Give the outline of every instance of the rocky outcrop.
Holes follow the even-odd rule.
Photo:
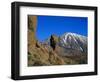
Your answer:
[[[48,45],[41,44],[36,38],[36,34],[35,36],[36,32],[37,18],[36,16],[28,16],[28,66],[36,66],[51,65],[61,65],[65,64],[64,60],[60,57],[53,51],[52,47],[51,47]]]
[[[35,45],[36,41],[36,35],[35,37],[36,31],[37,19],[37,17],[35,16],[28,16],[28,47],[33,46]]]
[[[36,42],[36,46],[30,48],[29,51],[28,57],[29,55],[28,59],[29,57],[28,61],[29,59],[28,65],[31,66],[37,66],[50,65],[61,65],[65,64],[64,60],[56,54],[50,46],[47,46],[50,48],[45,47],[45,45],[41,44],[38,42]]]
[[[55,50],[57,45],[59,41],[59,38],[55,35],[51,35],[50,40],[50,46],[51,46],[53,50]]]

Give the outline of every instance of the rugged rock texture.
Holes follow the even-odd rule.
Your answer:
[[[51,35],[50,40],[50,46],[51,46],[53,50],[55,50],[57,45],[59,41],[59,38],[55,35]]]
[[[37,18],[36,16],[28,16],[28,47],[33,46],[35,45],[36,41],[36,35],[35,37],[36,32],[35,34],[36,30]]]
[[[35,16],[28,16],[28,66],[36,66],[51,65],[61,65],[65,64],[64,60],[55,53],[52,48],[48,45],[43,44],[37,41],[39,40],[36,39],[35,32],[36,34],[36,29],[37,17]]]
[[[40,44],[39,42],[36,42],[36,46],[31,48],[29,51],[28,57],[29,56],[28,58],[29,58],[29,66],[41,66],[41,65],[60,65],[60,64],[65,64],[62,58],[61,58],[53,51],[51,47],[48,46],[49,47],[49,49],[47,47],[45,47],[45,45]],[[50,50],[49,50],[50,49]]]

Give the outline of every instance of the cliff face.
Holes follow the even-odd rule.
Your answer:
[[[37,18],[36,16],[28,16],[28,66],[35,66],[50,65],[61,65],[65,64],[64,60],[55,53],[52,48],[48,45],[40,44],[42,43],[38,42],[37,38],[36,40],[36,34],[35,36],[36,32]]]
[[[36,41],[36,36],[35,38],[36,31],[37,19],[37,17],[35,16],[28,16],[28,46],[29,46],[33,45],[31,46],[35,45]]]

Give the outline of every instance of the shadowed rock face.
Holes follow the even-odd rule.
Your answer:
[[[55,35],[51,35],[50,40],[50,46],[51,46],[53,50],[55,50],[58,42],[58,37]]]

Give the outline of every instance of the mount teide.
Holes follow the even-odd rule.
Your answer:
[[[69,63],[74,64],[78,64],[76,63],[82,64],[86,64],[87,62],[87,37],[74,33],[65,33],[61,36],[57,36],[53,34],[54,35],[50,35],[52,36],[48,38],[43,44],[48,45],[52,47],[51,43],[52,44],[55,44],[52,46],[55,46],[54,52],[59,56],[62,58],[63,58],[63,59],[68,65],[68,63],[71,64]],[[54,41],[51,41],[51,37],[52,39]],[[71,63],[72,60],[72,62],[75,61],[73,62],[75,63]],[[69,62],[70,59],[71,61]]]
[[[60,38],[60,43],[59,41],[60,46],[63,46],[61,47],[72,49],[81,51],[86,53],[87,51],[87,37],[74,33],[67,33],[63,34]]]
[[[55,50],[57,50],[59,46],[60,49],[59,52],[60,50],[59,54],[62,55],[83,55],[81,54],[77,54],[79,53],[75,54],[73,51],[79,52],[82,53],[84,53],[86,56],[87,52],[87,37],[74,33],[67,33],[63,34],[64,35],[57,37],[59,36],[53,35],[51,36],[53,36],[56,48]],[[50,45],[51,41],[50,43],[50,39],[51,38],[47,39],[44,43],[48,45]]]

